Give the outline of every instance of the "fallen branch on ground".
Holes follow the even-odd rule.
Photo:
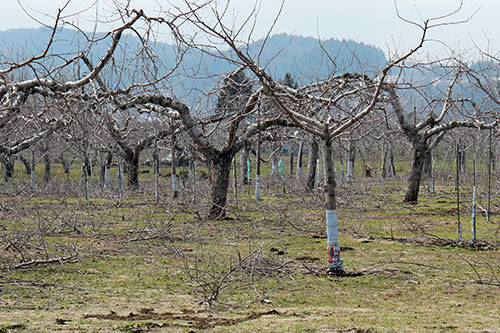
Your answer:
[[[59,264],[66,263],[71,263],[76,262],[80,260],[76,254],[74,254],[64,257],[57,258],[41,259],[34,259],[20,263],[9,268],[14,269],[21,269],[26,268],[32,266],[45,265],[54,264],[61,263]]]

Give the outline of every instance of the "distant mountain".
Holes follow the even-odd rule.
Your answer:
[[[249,49],[249,53],[257,54],[263,45],[265,46],[261,55],[260,64],[266,66],[269,72],[278,78],[282,78],[287,72],[290,72],[298,77],[326,77],[335,71],[340,73],[347,72],[363,72],[372,71],[376,68],[383,66],[386,62],[384,54],[379,48],[350,40],[344,40],[330,39],[323,41],[310,37],[303,37],[284,34],[280,34],[270,37],[265,43],[262,39],[250,45]]]
[[[384,53],[378,48],[360,42],[331,39],[320,41],[316,38],[277,34],[265,40],[261,39],[249,45],[245,51],[259,61],[259,64],[277,79],[282,79],[287,72],[292,73],[300,83],[305,83],[314,78],[325,78],[333,72],[367,72],[386,64]],[[170,79],[177,94],[194,89],[199,94],[213,87],[217,82],[217,76],[235,69],[235,65],[218,58],[212,58],[196,50],[191,50],[182,57],[181,74]],[[24,59],[42,52],[50,36],[50,31],[44,27],[37,29],[14,29],[0,32],[0,62]],[[50,54],[64,54],[66,58],[76,54],[87,46],[87,37],[94,37],[89,33],[78,33],[74,30],[60,29],[50,50]],[[121,42],[115,62],[130,70],[140,69],[137,63],[127,59],[134,55],[142,47],[139,41],[134,35],[126,35]],[[168,44],[158,42],[151,46],[161,61],[160,71],[165,71],[176,63],[176,48]],[[107,73],[114,85],[127,85],[133,76],[120,76],[115,73]],[[104,54],[110,44],[109,43],[98,43],[90,53],[95,61]],[[134,74],[133,80],[139,80],[145,76]],[[53,62],[63,61],[52,57]]]

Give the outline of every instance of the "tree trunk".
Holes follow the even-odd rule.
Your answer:
[[[69,176],[70,170],[71,165],[73,161],[72,160],[68,161],[66,161],[64,157],[64,153],[61,153],[58,157],[58,161],[60,162],[63,168],[64,173],[68,176]]]
[[[248,151],[246,147],[243,147],[240,152],[240,163],[241,173],[242,185],[247,185],[248,183],[248,175],[247,177],[248,169],[247,163],[248,157]]]
[[[387,177],[387,157],[388,153],[387,144],[385,140],[386,139],[384,139],[382,147],[382,154],[381,173],[381,178],[384,179]]]
[[[459,170],[461,174],[464,174],[466,170],[466,158],[465,151],[460,143],[459,148],[460,146],[458,153],[458,160]]]
[[[303,140],[301,140],[299,146],[297,157],[297,176],[299,176],[299,177],[303,175],[302,165],[304,164],[302,163],[303,157]]]
[[[420,184],[422,176],[423,167],[428,149],[427,145],[424,142],[414,143],[413,152],[413,159],[408,186],[404,202],[413,203],[417,203],[418,199]]]
[[[30,175],[31,173],[31,168],[29,160],[28,160],[22,156],[19,156],[19,158],[23,164],[25,168],[25,173],[26,175]]]
[[[105,162],[103,162],[100,164],[99,171],[99,183],[104,185],[105,181],[106,166]]]
[[[31,172],[30,176],[31,180],[31,185],[32,189],[34,189],[36,184],[35,183],[35,166],[36,168],[35,159],[35,152],[36,151],[32,150],[31,155]]]
[[[348,145],[347,160],[347,179],[346,177],[347,182],[352,182],[354,177],[354,172],[355,152],[354,145],[352,141],[353,140],[350,140]]]
[[[139,167],[139,153],[133,153],[128,155],[127,155],[125,159],[127,174],[128,187],[135,190],[139,188],[139,181],[138,177]]]
[[[495,153],[494,155],[493,151],[490,157],[491,163],[490,161],[491,165],[492,171],[495,172],[497,171],[496,158]]]
[[[210,159],[205,163],[207,163],[207,167],[209,183],[212,184],[213,184],[214,172],[214,163]]]
[[[229,177],[231,168],[231,164],[234,154],[230,152],[225,152],[223,153],[218,153],[212,161],[214,168],[214,179],[212,183],[211,198],[212,205],[210,209],[208,217],[211,219],[219,219],[224,217],[227,200],[227,192],[229,184]]]
[[[432,176],[432,151],[430,150],[426,150],[424,158],[423,171],[423,173],[422,174],[424,179],[430,179]]]
[[[2,163],[4,168],[4,179],[7,183],[8,179],[12,177],[14,173],[14,161],[10,157],[6,157],[2,159]]]
[[[289,149],[289,171],[290,175],[293,175],[294,165],[294,150],[292,146],[290,144]]]
[[[176,198],[178,195],[178,190],[177,169],[176,171],[177,166],[176,145],[176,137],[175,133],[172,133],[172,140],[171,144],[172,148],[171,158],[172,174],[172,180],[173,198]]]
[[[112,152],[108,152],[106,156],[106,158],[101,165],[100,177],[100,181],[104,186],[107,190],[110,186],[110,170],[112,162],[113,155]]]
[[[194,193],[196,177],[196,165],[194,159],[191,158],[189,161],[189,167],[188,165],[189,171],[189,185],[191,190],[193,190],[193,194]]]
[[[396,171],[394,163],[394,154],[392,148],[390,148],[389,155],[389,157],[390,173],[392,177],[396,177]]]
[[[279,150],[277,149],[281,150],[281,146],[275,143],[274,143],[272,147],[272,153],[274,153],[272,159],[272,171],[271,175],[275,176],[278,175],[278,155],[281,154],[281,151],[279,154],[275,151]]]
[[[338,234],[338,221],[336,209],[336,197],[335,192],[336,184],[335,179],[334,164],[332,156],[331,147],[328,143],[329,139],[328,126],[325,124],[324,134],[326,139],[323,139],[322,146],[324,160],[325,178],[325,189],[326,211],[327,244],[327,249],[329,257],[328,260],[328,271],[336,274],[343,273],[343,261],[340,252],[340,246]]]
[[[317,142],[313,137],[310,143],[308,161],[308,172],[306,182],[306,188],[311,191],[314,189],[316,173],[317,166],[318,152],[318,144]]]
[[[44,182],[48,183],[49,182],[51,181],[51,164],[50,157],[47,153],[44,158],[44,163],[45,167],[44,174]]]
[[[91,161],[88,155],[86,155],[84,160],[84,164],[85,170],[83,170],[84,174],[86,173],[87,177],[91,177],[92,173],[92,168]]]

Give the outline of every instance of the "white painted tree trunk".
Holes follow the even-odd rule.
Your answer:
[[[105,167],[104,180],[105,189],[109,189],[110,187],[110,170],[109,166],[106,165]]]
[[[338,220],[336,208],[336,195],[335,190],[336,186],[335,179],[334,166],[329,138],[328,125],[325,125],[324,131],[323,148],[324,169],[325,177],[325,188],[326,210],[327,247],[328,255],[328,271],[334,273],[343,273],[343,261],[340,252],[340,247],[338,229]]]
[[[352,182],[354,178],[354,170],[353,172],[354,166],[354,161],[352,159],[348,159],[347,164],[347,182]]]
[[[258,174],[256,175],[255,190],[255,196],[256,200],[261,200],[261,182],[260,175]]]
[[[327,249],[329,257],[328,260],[328,270],[338,271],[343,269],[343,260],[340,253],[340,245],[338,231],[338,219],[336,210],[326,210],[326,216],[327,238]]]
[[[33,168],[32,168],[30,176],[31,176],[31,185],[32,189],[35,189],[36,185],[35,180],[35,172]]]
[[[172,174],[172,188],[174,192],[174,193],[178,192],[179,188],[178,185],[177,176],[176,174]]]
[[[278,163],[277,158],[273,156],[272,163],[272,175],[276,175],[278,171]]]

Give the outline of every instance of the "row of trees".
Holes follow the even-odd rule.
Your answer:
[[[343,262],[340,252],[335,192],[336,184],[331,146],[337,138],[354,136],[358,133],[384,140],[384,173],[386,157],[391,162],[389,144],[396,131],[401,130],[413,149],[413,159],[405,201],[416,203],[425,162],[447,132],[458,127],[472,127],[480,129],[494,129],[497,122],[497,109],[500,104],[494,67],[499,61],[491,56],[483,68],[472,68],[460,59],[448,59],[417,64],[415,57],[424,45],[429,30],[450,24],[451,15],[432,18],[415,25],[421,29],[421,37],[411,49],[401,55],[395,54],[383,68],[366,70],[362,73],[345,73],[339,68],[326,77],[295,79],[291,74],[277,80],[259,60],[259,53],[253,54],[247,48],[249,37],[243,32],[250,27],[250,17],[239,30],[227,25],[228,13],[214,1],[198,5],[185,1],[183,9],[174,8],[160,16],[150,16],[142,11],[125,7],[115,9],[123,24],[101,36],[87,37],[88,44],[69,55],[49,53],[60,24],[64,23],[61,10],[56,18],[49,41],[41,54],[21,61],[11,59],[3,61],[0,73],[0,156],[4,164],[36,143],[55,145],[58,137],[61,147],[71,143],[71,147],[78,147],[79,157],[87,168],[92,165],[92,156],[101,156],[103,178],[109,169],[114,154],[125,162],[130,188],[139,188],[138,171],[141,153],[150,148],[167,147],[172,153],[171,162],[175,169],[178,151],[190,151],[190,160],[203,159],[212,171],[213,178],[208,218],[222,218],[225,214],[230,171],[235,155],[241,151],[241,167],[245,169],[248,153],[256,146],[260,161],[260,141],[269,141],[280,150],[280,143],[292,137],[309,138],[309,169],[307,188],[313,188],[318,154],[321,150],[324,165],[326,221],[328,241],[328,269],[335,273],[343,273]],[[184,68],[182,59],[193,50],[201,51],[203,62],[212,57],[223,58],[235,70],[220,76],[219,83],[193,98],[187,86],[183,97],[172,84],[181,85],[183,75],[204,77],[203,73]],[[163,31],[165,26],[177,46],[176,60],[163,58],[161,51],[154,48],[154,31]],[[118,47],[126,32],[134,33],[140,42],[133,55],[128,44]],[[353,148],[348,146],[347,177],[352,176]],[[102,43],[108,48],[103,54],[96,52]],[[335,55],[325,54],[335,68]],[[58,158],[67,165],[63,148]],[[177,173],[173,170],[174,190]],[[413,113],[414,121],[407,119]]]

